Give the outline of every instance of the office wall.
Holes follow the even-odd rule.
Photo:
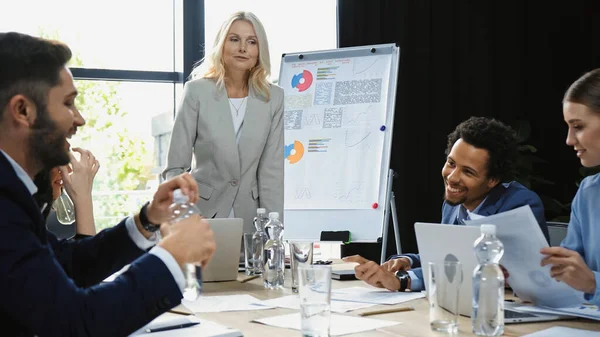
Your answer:
[[[600,66],[600,45],[597,41],[600,34],[600,1],[561,1],[555,6],[543,1],[478,1],[392,0],[370,1],[338,0],[339,47],[395,42],[401,46],[400,66],[392,154],[392,166],[400,176],[394,184],[404,251],[416,251],[413,225],[415,221],[439,221],[443,188],[440,172],[445,159],[446,136],[458,123],[474,115],[494,117],[511,124],[527,120],[531,125],[531,136],[527,143],[536,147],[538,156],[547,161],[546,165],[535,165],[536,172],[554,185],[534,184],[533,188],[540,194],[569,202],[576,190],[575,182],[579,177],[579,163],[572,150],[565,145],[566,128],[562,118],[561,98],[568,85],[584,72]],[[549,211],[548,218],[556,216]]]

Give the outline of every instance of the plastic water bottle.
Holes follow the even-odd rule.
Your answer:
[[[58,222],[64,225],[69,225],[75,222],[76,218],[75,217],[75,210],[74,205],[72,201],[64,188],[62,188],[61,194],[53,203],[53,208],[55,209]]]
[[[263,272],[264,264],[264,252],[265,246],[267,239],[267,234],[265,233],[265,229],[266,223],[270,220],[267,216],[265,208],[257,208],[257,215],[254,219],[254,225],[256,230],[253,236],[253,269],[250,274],[253,275],[261,275]]]
[[[184,299],[191,301],[194,301],[198,298],[202,291],[202,280],[201,267],[193,264],[185,264],[183,268],[185,280],[185,287],[183,295]],[[189,202],[189,199],[179,188],[173,192],[173,202],[169,207],[173,223],[189,217],[195,214],[201,215],[200,211],[194,204]]]
[[[504,250],[503,244],[496,236],[496,226],[485,224],[481,226],[481,236],[474,242],[474,251],[479,263],[476,267],[473,273],[472,328],[473,333],[480,336],[499,336],[503,334],[504,328],[504,276],[499,266],[499,262],[503,254]]]
[[[269,215],[269,220],[265,226],[265,231],[267,234],[267,241],[265,245],[265,259],[263,275],[264,284],[265,288],[274,289],[284,288],[284,270],[285,248],[283,242],[283,225],[279,220],[279,212],[271,212]]]

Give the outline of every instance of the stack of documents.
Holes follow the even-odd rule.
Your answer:
[[[565,327],[553,327],[548,329],[547,329],[530,334],[523,336],[526,337],[567,337],[565,336],[572,337],[600,337],[600,332],[595,331],[583,330]]]
[[[253,296],[245,294],[240,295],[218,296],[201,296],[195,301],[182,300],[182,304],[192,312],[197,313],[223,312],[230,311],[246,311],[259,310],[272,309],[275,307],[262,304],[262,302]]]
[[[330,329],[330,336],[336,336],[363,332],[367,331],[391,326],[401,324],[400,322],[389,321],[383,320],[333,314],[331,314]],[[254,322],[272,326],[297,330],[301,330],[301,318],[300,313],[292,313],[294,314],[289,314],[254,320]]]
[[[298,295],[291,295],[268,300],[262,301],[261,304],[268,306],[300,310],[300,301]],[[343,313],[351,311],[365,308],[377,305],[370,303],[350,302],[333,300],[332,299],[330,307],[331,312],[339,313]]]
[[[600,320],[600,310],[598,306],[592,305],[581,305],[573,307],[563,307],[551,308],[536,306],[520,306],[515,308],[516,310],[535,313],[564,315],[569,316],[580,317],[595,320]]]
[[[241,337],[244,335],[239,330],[231,329],[213,322],[198,318],[192,315],[187,316],[169,317],[160,316],[143,327],[131,335],[138,337],[144,336],[153,337],[169,337],[173,336],[182,337]],[[189,323],[200,323],[189,327],[177,328],[177,326],[184,325],[189,325]],[[154,329],[168,328],[164,331],[152,332]]]
[[[331,296],[332,300],[332,306],[334,301],[341,301],[354,302],[389,305],[393,305],[402,303],[425,297],[424,293],[418,292],[393,292],[384,289],[369,287],[352,287],[346,288],[332,290]]]
[[[539,250],[549,246],[529,206],[528,205],[513,210],[474,220],[468,220],[464,222],[470,226],[478,226],[482,224],[496,224],[496,235],[504,245],[504,254],[499,264],[505,267],[509,274],[508,283],[520,299],[534,303],[539,306],[556,308],[561,307],[574,307],[584,302],[583,293],[575,290],[564,283],[554,281],[550,276],[550,266],[540,266],[541,261],[544,257]]]

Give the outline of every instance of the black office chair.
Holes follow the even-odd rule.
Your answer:
[[[560,222],[547,222],[548,231],[549,231],[550,242],[550,246],[560,246],[562,240],[566,237],[567,233],[568,223]]]

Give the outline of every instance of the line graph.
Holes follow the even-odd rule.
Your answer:
[[[358,71],[356,71],[356,68],[361,66],[360,65],[359,62],[355,62],[353,65],[353,74],[356,75],[363,73],[372,68],[372,67],[381,59],[377,58],[374,60],[364,68]]]
[[[374,104],[370,104],[364,108],[359,108],[359,111],[349,112],[345,113],[346,121],[345,125],[349,126],[353,126],[361,124],[368,124],[374,121],[373,113],[375,109]],[[355,109],[357,108],[353,108],[353,110]]]
[[[318,113],[313,113],[309,115],[307,115],[304,119],[304,125],[307,126],[317,126],[321,124],[321,119]]]
[[[363,193],[364,181],[358,181],[356,182],[352,182],[348,183],[338,182],[336,187],[336,191],[333,196],[336,199],[342,202],[349,203],[362,202],[364,198],[364,191]]]
[[[366,148],[370,147],[368,140],[372,133],[373,132],[364,132],[358,131],[346,130],[345,137],[345,144],[346,148],[355,148],[362,147],[362,148],[366,147]]]
[[[297,187],[296,190],[295,196],[296,200],[308,200],[312,198],[310,189],[307,187]]]

